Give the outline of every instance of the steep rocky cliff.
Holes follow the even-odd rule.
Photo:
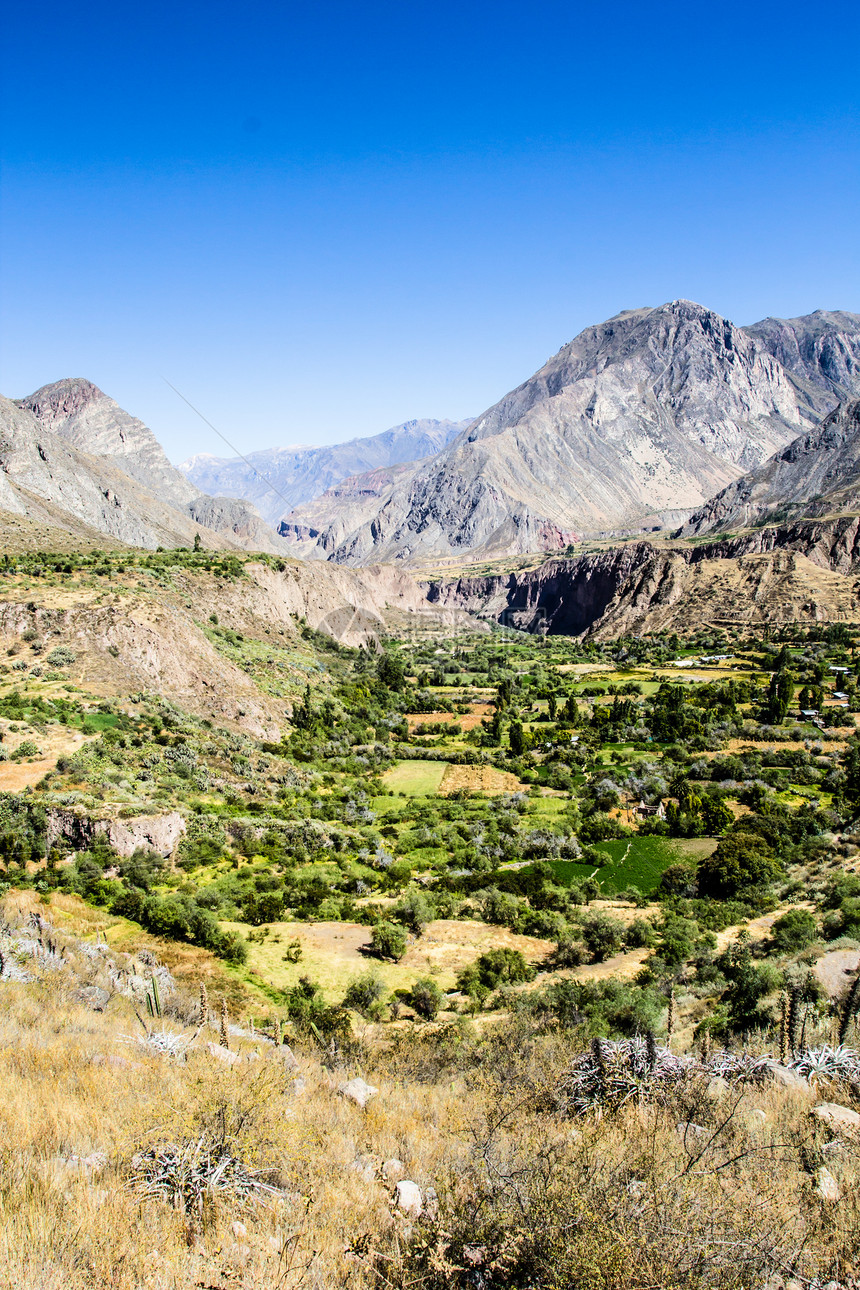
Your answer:
[[[593,636],[608,639],[618,635],[672,630],[687,631],[697,627],[860,619],[860,517],[847,517],[836,520],[763,529],[743,537],[698,545],[635,542],[565,560],[546,560],[540,567],[520,573],[441,580],[424,584],[430,603],[463,609],[504,625],[534,632]]]
[[[830,356],[837,336],[849,336],[851,315],[814,315],[812,355],[794,374],[771,352],[777,342],[740,328],[701,306],[681,299],[655,309],[631,310],[580,334],[525,383],[506,396],[434,458],[379,487],[362,476],[302,507],[280,527],[302,554],[354,564],[372,558],[411,561],[477,552],[487,555],[564,548],[576,534],[654,527],[675,523],[723,487],[816,424],[833,407],[844,380],[856,381],[849,355],[840,367]],[[797,339],[798,355],[808,349]]]

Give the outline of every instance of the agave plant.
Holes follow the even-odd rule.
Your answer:
[[[668,1048],[656,1044],[652,1035],[619,1041],[595,1039],[590,1050],[575,1060],[558,1085],[557,1095],[562,1106],[569,1114],[582,1115],[594,1110],[615,1109],[633,1100],[646,1101],[660,1100],[670,1089],[688,1076],[698,1066],[693,1058],[673,1054]]]
[[[281,1190],[267,1182],[265,1172],[253,1170],[228,1152],[223,1145],[201,1139],[180,1144],[164,1144],[136,1154],[131,1161],[130,1187],[142,1197],[165,1199],[180,1211],[202,1213],[205,1203],[221,1195],[244,1204],[259,1203],[267,1198],[282,1195]]]
[[[860,1054],[848,1045],[840,1044],[833,1046],[824,1044],[816,1048],[805,1050],[790,1063],[791,1067],[806,1078],[818,1076],[823,1078],[842,1079],[852,1083],[860,1083]]]

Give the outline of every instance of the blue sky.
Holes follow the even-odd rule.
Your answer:
[[[627,308],[683,296],[699,300],[740,323],[824,307],[860,311],[860,6],[838,2],[818,11],[798,4],[558,3],[284,3],[96,3],[19,6],[5,19],[0,237],[0,391],[17,398],[62,375],[86,375],[153,427],[175,461],[196,451],[228,452],[163,382],[166,376],[243,450],[296,442],[328,442],[378,431],[411,417],[475,415],[521,381],[583,327]]]

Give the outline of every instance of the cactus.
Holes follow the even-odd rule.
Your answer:
[[[859,970],[846,997],[841,1011],[838,1040],[841,1045],[847,1038],[851,1021],[860,1007],[860,972]]]
[[[675,1026],[676,1015],[675,998],[674,985],[670,991],[667,1018],[667,1029],[666,1046],[670,1049]]]
[[[201,982],[199,999],[200,1021],[201,1028],[208,1023],[209,1010],[207,989],[205,983]]]
[[[784,990],[780,998],[781,1005],[780,1030],[780,1061],[783,1066],[787,1065],[790,1058],[789,1043],[789,996]]]
[[[229,1048],[228,1016],[226,999],[222,998],[221,1006],[220,1025],[220,1035],[219,1037],[221,1046],[225,1048]]]
[[[789,1002],[787,1024],[789,1053],[792,1058],[797,1054],[799,1043],[799,1034],[802,993],[800,987],[796,986],[791,991]]]
[[[151,990],[147,992],[146,1000],[149,1015],[154,1018],[162,1016],[162,1007],[157,977],[154,975],[150,978]]]

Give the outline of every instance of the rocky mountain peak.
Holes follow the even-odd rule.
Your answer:
[[[58,421],[63,422],[69,417],[79,413],[82,409],[107,397],[97,386],[85,378],[67,378],[56,382],[45,385],[26,398],[18,401],[18,405],[33,412],[41,423],[53,429],[53,423]]]

